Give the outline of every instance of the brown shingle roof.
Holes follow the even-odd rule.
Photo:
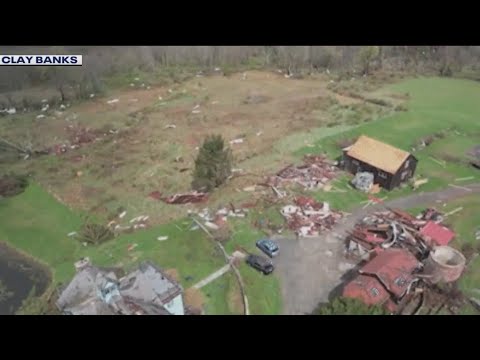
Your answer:
[[[410,154],[403,150],[394,147],[390,145],[369,137],[362,135],[357,140],[347,151],[347,155],[351,157],[373,166],[388,173],[395,174],[403,163],[408,157]]]

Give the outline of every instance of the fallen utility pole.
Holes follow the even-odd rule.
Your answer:
[[[247,295],[246,297],[245,287],[240,273],[236,267],[233,262],[233,258],[230,257],[221,243],[215,240],[213,236],[203,224],[193,217],[192,216],[193,221],[208,235],[210,239],[214,241],[221,250],[226,260],[227,264],[231,264],[230,265],[235,274],[239,284],[242,295],[244,306],[244,315],[250,315],[248,300]]]

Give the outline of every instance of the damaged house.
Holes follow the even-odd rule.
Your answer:
[[[77,272],[73,279],[61,293],[57,302],[57,306],[64,314],[75,315],[184,315],[183,290],[179,284],[150,262],[144,262],[134,271],[123,277],[117,278],[115,272],[91,265],[88,259],[84,259],[75,264]]]
[[[375,184],[378,184],[386,190],[391,190],[409,179],[414,175],[418,161],[412,154],[372,138],[362,135],[357,140],[354,144],[344,149],[343,158],[343,165],[345,170],[355,175],[360,172],[367,172],[373,174]]]
[[[382,251],[359,270],[359,275],[353,280],[346,285],[343,291],[343,296],[358,299],[368,305],[376,305],[383,306],[392,313],[395,313],[411,286],[416,280],[414,273],[419,269],[421,265],[417,259],[408,251],[404,249],[388,249]]]

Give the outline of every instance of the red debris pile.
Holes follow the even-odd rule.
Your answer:
[[[443,220],[443,215],[434,209],[426,209],[421,215],[416,218],[408,213],[394,209],[382,212],[378,212],[366,217],[357,223],[347,238],[347,246],[348,254],[365,258],[372,251],[376,249],[385,249],[393,247],[407,249],[417,256],[424,258],[433,246],[447,245],[455,236],[454,232],[432,219]]]
[[[358,276],[346,285],[343,292],[344,296],[359,299],[369,305],[382,305],[392,313],[403,312],[417,298],[422,294],[433,291],[433,276],[443,270],[441,260],[447,263],[452,267],[446,256],[428,269],[428,264],[432,263],[432,255],[441,250],[446,254],[452,253],[453,249],[445,246],[455,237],[455,233],[441,224],[445,216],[433,208],[428,208],[416,217],[404,211],[393,209],[372,214],[359,221],[347,237],[347,255],[362,258],[368,262],[358,271]],[[446,282],[452,282],[445,276],[440,276]],[[461,262],[457,272],[463,269]]]
[[[305,237],[310,236],[318,236],[321,231],[329,230],[336,224],[338,220],[342,218],[342,213],[331,210],[329,204],[325,202],[321,203],[313,199],[305,197],[297,197],[295,200],[295,205],[287,205],[282,208],[281,212],[287,222],[289,229],[293,230],[299,236]]]
[[[198,203],[205,202],[208,198],[208,193],[193,191],[194,192],[179,194],[175,194],[171,196],[160,198],[161,194],[158,192],[154,192],[150,193],[150,197],[158,198],[166,203],[171,204],[177,204]]]
[[[327,184],[331,180],[335,177],[337,168],[336,166],[323,155],[306,155],[304,158],[304,164],[299,166],[290,165],[280,171],[274,176],[269,177],[267,180],[268,185],[275,187],[283,185],[296,183],[305,188],[311,189],[320,188]]]

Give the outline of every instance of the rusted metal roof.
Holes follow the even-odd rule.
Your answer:
[[[346,152],[347,155],[377,168],[391,174],[395,174],[410,154],[410,153],[375,139],[362,135],[357,140]]]
[[[419,264],[415,256],[405,249],[388,249],[380,253],[359,270],[360,274],[373,275],[377,277],[378,279],[385,287],[389,291],[399,299],[403,296],[414,278],[412,274],[413,272]]]
[[[420,231],[421,234],[430,239],[438,246],[443,246],[448,245],[449,242],[455,237],[455,233],[451,230],[443,226],[432,221],[428,221],[427,223]]]
[[[363,275],[360,275],[346,285],[343,291],[343,296],[360,300],[367,305],[381,305],[391,298],[389,294],[381,283],[375,277]]]

